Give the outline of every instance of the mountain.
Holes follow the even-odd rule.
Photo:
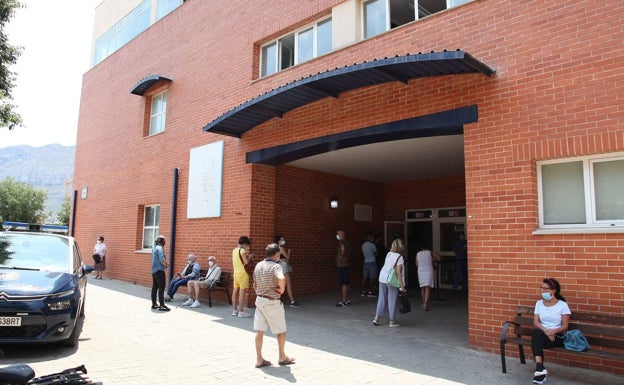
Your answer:
[[[0,148],[0,180],[10,177],[20,182],[30,183],[33,187],[47,191],[48,195],[45,205],[45,211],[55,213],[59,211],[63,202],[65,195],[71,196],[72,190],[71,182],[73,177],[75,146],[63,146],[59,144],[53,144],[40,147],[34,147],[23,145]]]

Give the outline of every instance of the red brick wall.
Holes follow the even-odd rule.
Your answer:
[[[181,269],[186,253],[214,254],[228,271],[230,254],[240,234],[251,235],[257,255],[277,231],[284,234],[293,250],[295,293],[333,288],[334,231],[343,227],[356,245],[368,229],[379,233],[385,219],[403,219],[403,209],[437,206],[467,206],[469,243],[469,341],[474,348],[497,352],[500,327],[518,304],[531,305],[536,301],[538,284],[546,275],[558,278],[573,311],[578,309],[621,314],[624,307],[624,239],[621,234],[585,234],[533,235],[538,226],[536,160],[624,151],[624,67],[624,31],[621,27],[624,4],[621,0],[550,1],[480,0],[397,29],[263,79],[256,80],[258,43],[327,10],[338,1],[298,2],[247,2],[243,9],[225,1],[219,8],[202,1],[189,1],[84,75],[76,153],[75,188],[89,188],[89,197],[76,203],[76,237],[88,251],[99,234],[105,235],[109,249],[109,275],[144,285],[149,284],[149,255],[135,252],[141,222],[140,205],[161,203],[161,234],[170,235],[173,169],[180,171],[175,270]],[[479,122],[464,127],[466,180],[436,180],[424,187],[422,182],[385,186],[289,167],[253,166],[245,163],[246,152],[473,104],[478,104]],[[367,60],[419,52],[460,48],[497,70],[496,76],[470,75],[436,77],[364,88],[304,106],[254,128],[239,139],[204,133],[201,128],[225,112],[251,98],[305,76]],[[186,220],[189,148],[225,139],[222,217]],[[144,76],[156,73],[174,79],[169,85],[166,132],[143,139],[145,99],[129,94],[129,89]],[[352,221],[352,204],[369,202],[374,206],[373,224]],[[603,362],[574,362],[577,366],[622,371]],[[328,199],[335,196],[342,202],[338,210],[327,209]],[[560,354],[553,359],[566,363],[569,357]],[[410,189],[423,193],[408,195]]]

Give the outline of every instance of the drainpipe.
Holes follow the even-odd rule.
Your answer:
[[[176,229],[177,203],[178,182],[179,178],[179,169],[175,167],[173,174],[173,182],[172,205],[172,214],[170,234],[169,253],[170,257],[169,268],[169,280],[170,282],[174,274],[175,249]]]
[[[71,224],[70,233],[69,235],[73,237],[74,236],[75,222],[76,211],[77,201],[77,190],[73,190],[73,203],[72,207]]]

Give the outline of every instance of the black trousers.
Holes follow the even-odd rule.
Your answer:
[[[152,274],[153,282],[151,293],[151,300],[153,305],[157,305],[156,297],[158,293],[158,300],[160,305],[163,306],[165,305],[164,296],[165,284],[166,280],[164,271],[160,270]]]
[[[545,333],[541,329],[535,328],[532,332],[532,339],[531,344],[534,357],[543,357],[543,350],[554,347],[558,347],[563,346],[563,339],[555,337],[554,341],[551,341]]]

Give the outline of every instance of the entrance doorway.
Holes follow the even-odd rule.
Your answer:
[[[413,287],[418,287],[417,269],[415,265],[416,254],[423,246],[440,253],[442,259],[436,277],[436,283],[441,288],[451,288],[455,278],[455,263],[454,244],[460,233],[465,233],[465,221],[466,211],[465,208],[440,208],[421,210],[406,210],[407,232],[406,238],[407,246],[407,262],[408,284]]]

